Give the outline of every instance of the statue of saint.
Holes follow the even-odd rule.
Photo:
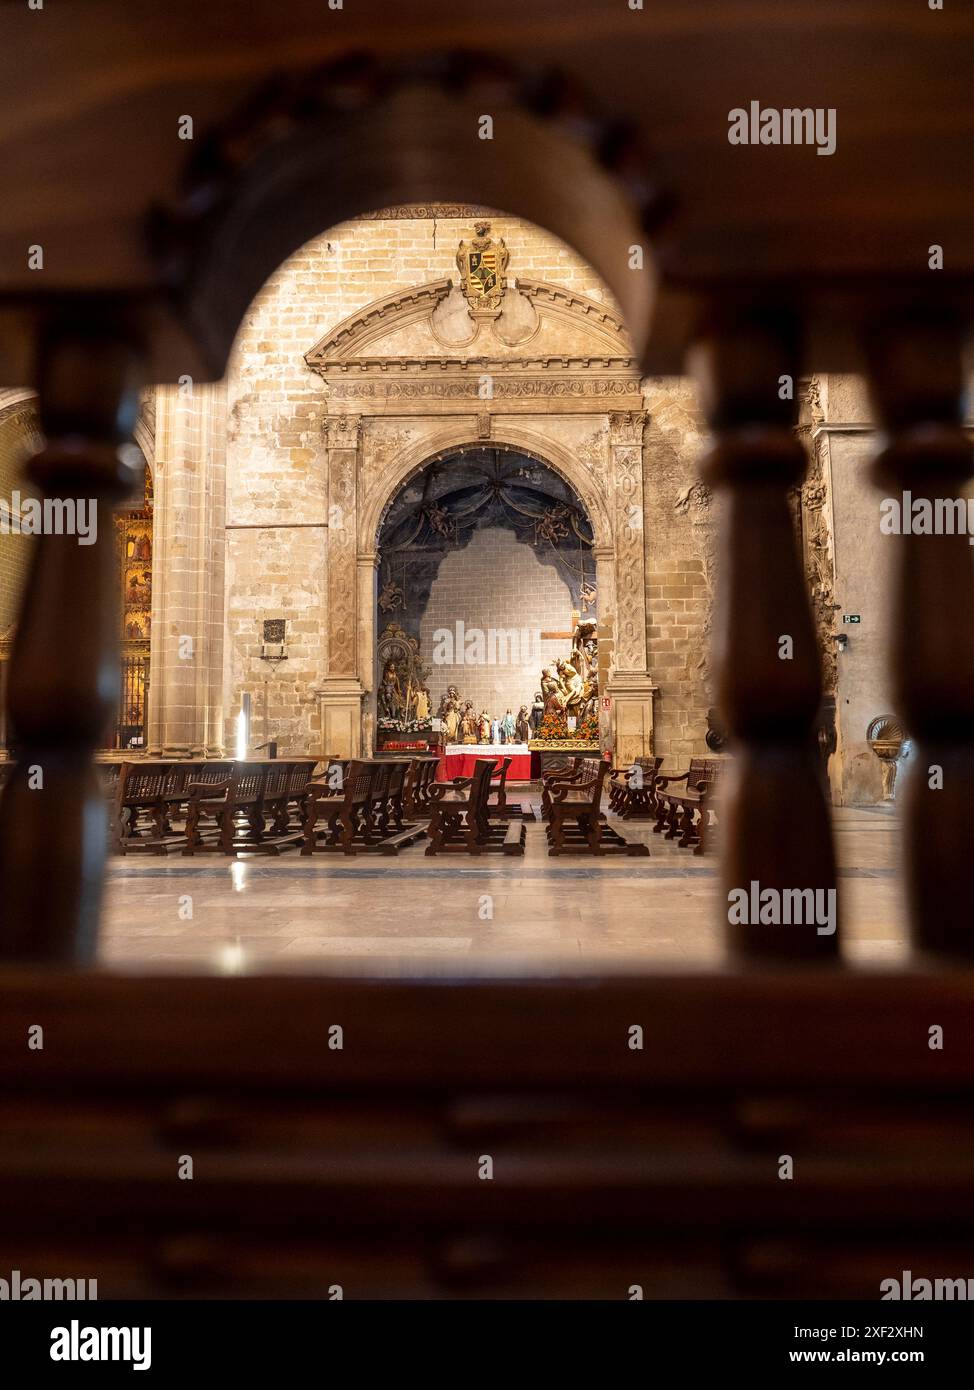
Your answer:
[[[570,662],[584,681],[593,674],[597,665],[597,624],[593,619],[580,620],[575,631]]]
[[[491,723],[489,715],[484,709],[479,716],[478,727],[478,736],[481,744],[489,745],[491,740]]]
[[[583,697],[584,681],[572,664],[566,661],[557,661],[557,669],[560,677],[562,690],[564,695],[564,707],[569,715],[579,716]]]
[[[540,727],[544,716],[545,705],[542,693],[540,691],[535,693],[530,716],[531,726],[534,733],[536,733]]]
[[[515,720],[512,711],[508,708],[501,723],[505,743],[509,743],[514,741],[515,733]]]
[[[563,712],[565,706],[564,691],[560,680],[553,667],[545,667],[542,673],[541,690],[544,714]]]
[[[473,707],[472,702],[468,701],[465,705],[460,720],[459,726],[460,740],[465,743],[477,743],[477,719]]]
[[[532,731],[528,706],[522,704],[518,713],[515,725],[515,738],[517,742],[527,744],[532,736]]]
[[[437,718],[445,721],[449,708],[451,704],[458,713],[460,709],[460,695],[457,687],[451,684],[447,688],[446,692],[441,698],[439,707],[437,713]]]
[[[416,691],[415,698],[415,712],[414,717],[417,722],[424,723],[429,720],[430,716],[431,703],[429,691],[425,687],[421,687]]]
[[[593,718],[598,719],[598,684],[595,672],[586,680],[583,690],[581,706],[579,712],[579,718],[584,721]]]
[[[450,701],[446,707],[445,713],[441,714],[443,722],[446,741],[450,743],[457,742],[460,723],[460,713],[456,703]],[[441,710],[444,708],[441,703]]]
[[[394,660],[388,660],[384,669],[378,697],[378,710],[380,718],[395,720],[401,718],[403,713],[403,705],[402,692],[398,673],[398,669]]]

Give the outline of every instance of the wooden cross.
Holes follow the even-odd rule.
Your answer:
[[[580,613],[573,611],[571,615],[572,627],[570,631],[541,631],[540,636],[542,640],[546,640],[565,639],[570,640],[574,638],[576,629],[580,619]]]

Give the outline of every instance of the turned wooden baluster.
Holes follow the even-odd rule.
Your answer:
[[[902,804],[905,878],[915,946],[957,956],[974,954],[974,928],[965,877],[974,861],[974,550],[965,530],[957,534],[891,535],[887,543],[896,549],[891,640],[893,698],[916,745],[898,799]],[[869,342],[872,395],[889,442],[877,459],[875,474],[884,496],[902,503],[905,491],[915,500],[971,498],[972,447],[963,427],[963,326],[950,316],[929,311],[891,316],[873,326]]]
[[[716,442],[702,469],[705,480],[725,494],[719,586],[714,624],[714,651],[719,702],[732,738],[733,766],[721,795],[723,852],[721,913],[732,949],[749,956],[819,959],[835,954],[838,944],[836,878],[830,823],[830,801],[812,731],[821,697],[820,657],[789,501],[789,490],[801,483],[807,462],[795,434],[798,371],[794,327],[783,314],[748,310],[712,321],[691,357]],[[787,890],[820,890],[815,900],[821,911],[800,924],[737,922],[729,913],[731,890],[744,890],[750,903],[753,885],[782,894]]]
[[[113,508],[130,492],[137,470],[119,458],[119,445],[129,437],[136,420],[138,353],[91,305],[87,327],[73,318],[52,323],[43,338],[38,373],[41,426],[47,442],[28,467],[29,476],[48,499],[95,499],[97,542],[81,545],[76,535],[44,534],[33,541],[34,552],[13,647],[7,697],[16,762],[0,803],[0,959],[83,963],[94,956],[106,844],[105,799],[92,757],[103,737],[118,694],[118,619]]]

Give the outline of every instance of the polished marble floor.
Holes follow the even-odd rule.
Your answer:
[[[110,862],[100,955],[104,964],[125,969],[189,968],[235,972],[257,969],[377,970],[383,972],[490,971],[626,969],[658,963],[711,965],[724,959],[714,858],[694,857],[653,833],[650,824],[625,825],[625,834],[649,843],[651,858],[548,857],[542,823],[528,824],[525,857],[443,855],[427,859],[422,841],[393,859],[375,855],[302,857],[296,853],[242,860],[128,857]],[[845,954],[850,961],[899,963],[907,951],[898,873],[898,831],[892,808],[838,808],[835,819]]]

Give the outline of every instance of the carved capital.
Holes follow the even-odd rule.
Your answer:
[[[357,414],[341,414],[323,417],[323,429],[326,443],[329,449],[357,449],[361,433],[361,416]]]
[[[628,411],[626,412],[613,412],[609,414],[610,428],[610,441],[613,447],[620,446],[642,446],[643,434],[647,419],[646,411]]]

